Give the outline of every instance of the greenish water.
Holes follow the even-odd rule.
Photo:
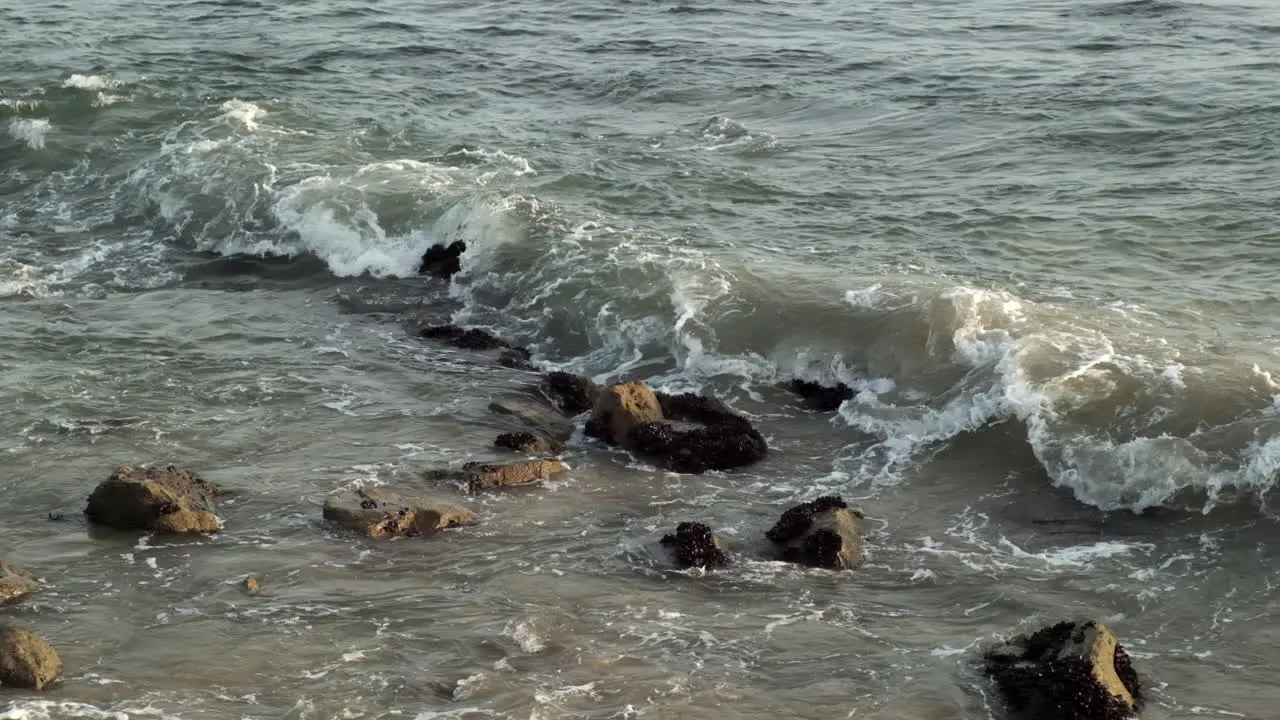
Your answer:
[[[1099,616],[1115,628],[1152,687],[1146,718],[1269,717],[1280,696],[1274,684],[1280,568],[1270,493],[1280,464],[1277,370],[1280,246],[1280,9],[1264,2],[828,2],[424,3],[320,1],[0,4],[0,370],[0,449],[10,461],[0,506],[0,551],[48,578],[50,589],[4,613],[50,638],[66,659],[66,681],[45,695],[4,694],[3,718],[374,718],[1001,718],[973,664],[986,642],[1063,617]],[[483,525],[423,542],[364,544],[318,522],[324,496],[358,481],[422,485],[418,471],[493,455],[489,398],[528,386],[534,378],[410,336],[404,321],[421,317],[480,325],[532,348],[540,366],[714,392],[753,417],[771,441],[772,457],[747,471],[696,477],[666,474],[580,438],[570,448],[571,473],[538,492],[465,499]],[[246,492],[225,510],[226,532],[197,542],[90,533],[77,514],[90,489],[118,464],[175,461]],[[761,533],[791,502],[840,492],[872,518],[868,567],[840,576],[764,562]],[[685,518],[709,521],[746,560],[721,574],[688,576],[658,571],[649,544]],[[776,385],[793,377],[848,382],[859,394],[833,415],[808,412]],[[414,274],[427,246],[465,239],[464,271],[449,284]],[[251,572],[263,577],[264,597],[244,598],[234,584]]]

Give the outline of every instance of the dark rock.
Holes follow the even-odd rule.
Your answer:
[[[531,372],[536,372],[537,368],[531,361],[531,353],[528,349],[519,347],[505,349],[501,352],[498,358],[498,363],[504,367]]]
[[[451,324],[446,325],[428,326],[420,331],[420,337],[439,341],[458,348],[477,351],[484,351],[511,348],[507,342],[486,331],[477,328],[467,329]]]
[[[423,498],[403,494],[379,487],[369,487],[345,491],[329,497],[324,504],[323,515],[325,519],[352,530],[377,538],[420,535],[435,532],[449,527],[474,525],[476,521],[471,512],[465,509]]]
[[[532,485],[568,470],[568,466],[559,461],[539,459],[504,464],[471,462],[463,466],[461,470],[437,470],[424,473],[424,477],[434,482],[449,481],[456,482],[472,493],[499,488]]]
[[[839,383],[833,387],[825,386],[817,382],[795,379],[788,384],[789,389],[806,400],[813,407],[822,411],[837,411],[843,402],[853,398],[855,394],[852,388],[843,383]]]
[[[461,270],[461,257],[468,247],[463,241],[456,241],[447,246],[441,245],[434,245],[425,252],[418,269],[419,274],[430,275],[441,278],[450,278]]]
[[[825,496],[787,510],[766,534],[767,538],[779,548],[780,559],[816,567],[831,569],[852,569],[862,561],[861,513],[848,509],[842,498],[835,496]]]
[[[1019,636],[985,654],[985,671],[992,677],[1013,714],[1028,720],[1124,720],[1133,716],[1141,705],[1141,691],[1138,677],[1127,654],[1111,632],[1102,623],[1090,622],[1063,622],[1041,630],[1029,636]]]
[[[171,466],[164,468],[124,466],[118,469],[90,495],[85,513],[90,523],[126,530],[149,530],[169,533],[214,532],[222,528],[222,523],[215,514],[214,498],[222,493],[217,486],[200,478],[193,472]]]
[[[494,400],[488,405],[491,411],[520,428],[542,434],[558,442],[567,442],[573,433],[574,425],[570,420],[544,400],[524,395],[511,395]]]
[[[632,450],[637,446],[630,436],[632,430],[640,425],[664,420],[661,407],[653,390],[642,382],[633,381],[628,383],[615,385],[600,392],[586,427],[586,433],[608,443]]]
[[[5,560],[0,560],[0,603],[8,603],[16,601],[40,588],[41,584],[33,575]]]
[[[600,393],[599,387],[589,378],[561,371],[553,371],[543,378],[542,389],[556,407],[566,414],[572,416],[579,415],[593,409]]]
[[[495,446],[512,450],[516,452],[527,454],[560,454],[563,450],[563,446],[554,440],[539,433],[523,431],[500,434],[495,440]]]
[[[720,567],[729,564],[729,557],[721,548],[719,542],[707,525],[695,522],[683,522],[678,525],[674,535],[666,535],[661,539],[661,544],[668,547],[677,565],[683,568],[695,567],[710,568]]]
[[[741,423],[724,423],[684,430],[676,430],[669,423],[661,422],[644,424],[634,429],[630,436],[634,451],[640,454],[657,458],[665,468],[682,473],[701,473],[711,470],[724,470],[751,465],[767,455],[767,444],[764,438],[744,421]]]
[[[25,689],[42,690],[59,677],[62,671],[62,664],[58,653],[41,638],[28,630],[14,627],[0,627],[0,686]]]

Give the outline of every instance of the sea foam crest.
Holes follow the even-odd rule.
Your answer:
[[[13,138],[25,142],[31,150],[40,150],[46,147],[46,137],[52,127],[50,121],[45,118],[12,118],[8,127],[9,133]]]

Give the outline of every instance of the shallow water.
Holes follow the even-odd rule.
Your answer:
[[[514,5],[313,0],[284,6],[247,2],[0,5],[0,397],[0,448],[11,460],[0,511],[0,552],[46,577],[50,588],[4,612],[49,638],[65,658],[65,682],[43,695],[6,693],[1,718],[863,717],[902,720],[1002,717],[974,663],[989,642],[1066,617],[1099,617],[1115,629],[1149,683],[1148,719],[1272,716],[1280,567],[1269,495],[1280,463],[1276,342],[1280,11],[1270,5],[1224,2],[643,3]],[[324,496],[354,483],[387,482],[453,497],[419,472],[495,455],[489,399],[529,387],[537,377],[412,337],[407,319],[477,323],[532,348],[539,366],[714,392],[752,417],[771,442],[771,457],[744,472],[670,475],[580,437],[570,444],[571,471],[540,490],[455,499],[478,512],[482,525],[424,540],[364,543],[318,521]],[[89,531],[79,514],[89,490],[117,464],[178,462],[241,492],[223,508],[226,531],[194,541]],[[768,562],[761,534],[792,502],[840,493],[870,518],[866,568],[841,575]],[[684,519],[710,522],[741,562],[711,574],[663,571],[652,543]],[[849,383],[859,394],[836,413],[814,413],[778,386],[792,377]],[[414,275],[423,249],[461,238],[471,247],[452,284]],[[236,585],[251,572],[263,581],[264,595],[247,598]]]

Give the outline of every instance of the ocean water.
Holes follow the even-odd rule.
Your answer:
[[[0,485],[0,553],[45,577],[50,587],[2,614],[46,636],[64,656],[65,681],[45,694],[0,694],[0,718],[751,718],[1000,719],[1003,711],[975,667],[984,646],[1063,618],[1096,617],[1114,627],[1147,682],[1146,718],[1273,718],[1280,699],[1280,548],[1272,499],[1280,456],[1280,4],[1260,1],[967,0],[422,3],[362,0],[0,3],[0,448],[9,470]],[[537,377],[414,337],[406,326],[422,319],[483,327],[530,348],[539,367],[714,393],[751,417],[770,440],[771,457],[745,471],[672,475],[579,436],[566,454],[572,470],[538,491],[453,499],[477,512],[482,525],[428,539],[372,544],[320,523],[325,495],[364,482],[429,490],[419,472],[496,456],[491,398],[530,387]],[[79,514],[90,489],[120,464],[172,462],[242,491],[224,510],[225,532],[184,540],[90,531]],[[867,566],[845,574],[769,562],[762,533],[790,504],[835,492],[863,509],[870,523]],[[709,522],[740,561],[722,572],[663,571],[652,543],[682,519]],[[848,383],[857,393],[836,412],[813,412],[780,387],[792,378]],[[460,239],[470,246],[451,282],[415,275],[424,249]],[[264,595],[246,598],[236,584],[252,572]]]

